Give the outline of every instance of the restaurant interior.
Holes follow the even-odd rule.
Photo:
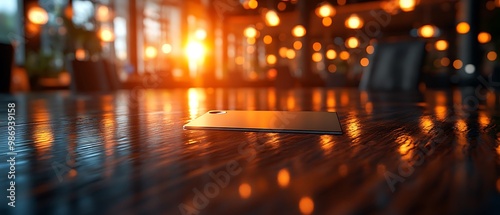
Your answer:
[[[4,156],[0,164],[0,190],[4,190],[0,214],[500,214],[500,42],[500,0],[3,0],[0,5],[0,150]],[[216,109],[229,118],[217,120],[225,126],[214,129],[201,126],[193,130],[183,126]],[[320,124],[331,125],[319,115],[299,120],[300,113],[321,114],[334,113],[341,130],[334,134],[315,129]],[[249,111],[236,125],[230,111]],[[255,112],[272,111],[272,115],[257,118]],[[297,124],[305,129],[290,128]]]

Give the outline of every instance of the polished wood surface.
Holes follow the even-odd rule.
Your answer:
[[[300,89],[280,90],[264,88],[260,89],[191,89],[122,91],[103,95],[94,94],[74,95],[65,91],[21,94],[0,96],[0,129],[6,131],[7,103],[16,102],[16,163],[16,209],[8,207],[4,196],[0,209],[11,214],[279,214],[356,214],[373,213],[398,214],[500,214],[500,94],[486,90],[466,89],[450,91],[427,91],[423,93],[369,93],[351,89]],[[206,131],[182,130],[184,124],[211,109],[252,110],[337,111],[345,134],[341,135],[289,134],[256,132]],[[0,163],[2,190],[6,189],[7,162]],[[0,151],[7,151],[6,137],[2,134]],[[276,118],[284,123],[288,120]]]

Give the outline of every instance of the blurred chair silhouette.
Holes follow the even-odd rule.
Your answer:
[[[105,69],[106,77],[107,75],[107,80],[111,90],[117,90],[122,88],[121,84],[120,79],[117,72],[116,65],[108,60],[103,60],[104,65]]]
[[[291,74],[291,71],[289,67],[287,66],[278,66],[274,69],[276,69],[277,73],[275,80],[275,87],[278,88],[290,88],[295,86],[296,80]]]
[[[71,89],[75,92],[109,92],[113,90],[113,86],[111,85],[110,80],[108,73],[109,69],[106,68],[106,64],[102,60],[94,61],[83,61],[73,60],[71,66],[72,64],[71,79]]]
[[[382,91],[414,91],[418,90],[418,86],[426,53],[425,50],[425,42],[421,41],[404,41],[402,42],[394,42],[380,43],[375,46],[375,52],[371,57],[370,62],[371,62],[364,72],[359,87],[361,90]]]
[[[0,93],[9,93],[11,84],[12,68],[14,56],[14,49],[12,45],[10,44],[6,44],[0,43]]]

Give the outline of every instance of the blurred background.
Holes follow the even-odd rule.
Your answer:
[[[143,0],[4,0],[0,5],[0,43],[10,44],[14,47],[11,89],[15,91],[29,91],[70,88],[72,84],[85,79],[87,85],[93,85],[91,71],[108,71],[117,88],[131,88],[138,86],[157,88],[178,87],[205,87],[316,86],[339,87],[358,86],[364,71],[369,67],[378,42],[416,40],[425,41],[427,54],[423,66],[421,88],[448,88],[456,84],[467,83],[468,74],[487,77],[498,73],[498,53],[500,42],[500,0]]]

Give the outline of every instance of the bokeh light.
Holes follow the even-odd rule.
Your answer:
[[[432,25],[422,25],[418,30],[418,34],[420,37],[427,38],[431,38],[437,36],[437,27]]]
[[[490,61],[495,61],[497,58],[497,53],[495,51],[491,51],[487,53],[487,59]]]
[[[312,58],[313,62],[320,62],[323,58],[321,53],[317,52],[315,52],[314,54],[313,52]]]
[[[324,3],[316,9],[316,15],[323,18],[326,17],[334,16],[336,12],[335,8],[330,4],[328,3]]]
[[[263,42],[266,44],[271,44],[273,40],[271,36],[269,35],[267,35],[263,37]]]
[[[491,34],[490,34],[486,32],[480,32],[478,35],[478,41],[483,44],[487,43],[491,41]]]
[[[463,62],[460,60],[458,59],[453,62],[453,67],[457,70],[461,69],[463,65]]]
[[[146,58],[152,59],[156,57],[157,55],[157,49],[153,46],[147,46],[145,49],[145,54]]]
[[[368,66],[369,64],[369,59],[365,57],[364,59],[363,57],[360,61],[360,65],[364,67]]]
[[[416,5],[416,0],[399,0],[399,7],[400,7],[402,11],[406,12],[413,11]]]
[[[353,14],[348,18],[346,19],[345,24],[346,27],[352,29],[359,29],[363,27],[363,21],[357,14]]]
[[[326,56],[328,60],[329,59],[332,60],[336,58],[337,54],[335,50],[331,49],[330,49],[326,52]]]
[[[310,197],[306,196],[304,197],[302,197],[299,202],[299,208],[302,214],[311,214],[314,210],[314,203],[312,199]]]
[[[366,53],[369,54],[373,54],[375,49],[374,50],[374,46],[372,45],[370,45],[366,47]]]
[[[322,17],[322,22],[323,26],[327,27],[331,26],[332,22],[332,19],[329,17],[324,17],[323,19]]]
[[[457,33],[462,34],[467,34],[470,30],[470,25],[466,22],[461,22],[457,24],[456,29]]]
[[[292,35],[296,37],[301,37],[305,36],[306,32],[306,30],[302,25],[299,25],[295,26],[292,30]]]
[[[272,65],[276,64],[277,60],[276,56],[271,54],[266,57],[266,62],[271,65]]]
[[[254,27],[250,26],[246,28],[245,27],[244,33],[245,37],[250,38],[255,38],[257,35],[257,31]]]
[[[43,25],[47,23],[49,18],[48,15],[47,11],[40,7],[36,6],[32,7],[28,10],[28,19],[31,23],[39,25]]]
[[[322,46],[321,43],[317,42],[314,42],[312,48],[313,46],[313,50],[316,51],[320,51]]]
[[[295,41],[293,44],[294,49],[296,50],[300,50],[302,47],[302,42],[300,41]]]
[[[339,56],[341,60],[348,60],[350,56],[349,52],[345,51],[341,51],[343,52],[340,52]]]
[[[267,11],[265,17],[267,26],[278,26],[280,23],[280,19],[277,13],[273,10],[268,10],[270,11]]]
[[[436,50],[441,51],[447,50],[448,46],[448,42],[445,40],[438,40],[437,42],[436,40],[435,46]]]
[[[359,40],[355,37],[349,37],[346,41],[346,46],[349,48],[357,48],[359,45]]]

